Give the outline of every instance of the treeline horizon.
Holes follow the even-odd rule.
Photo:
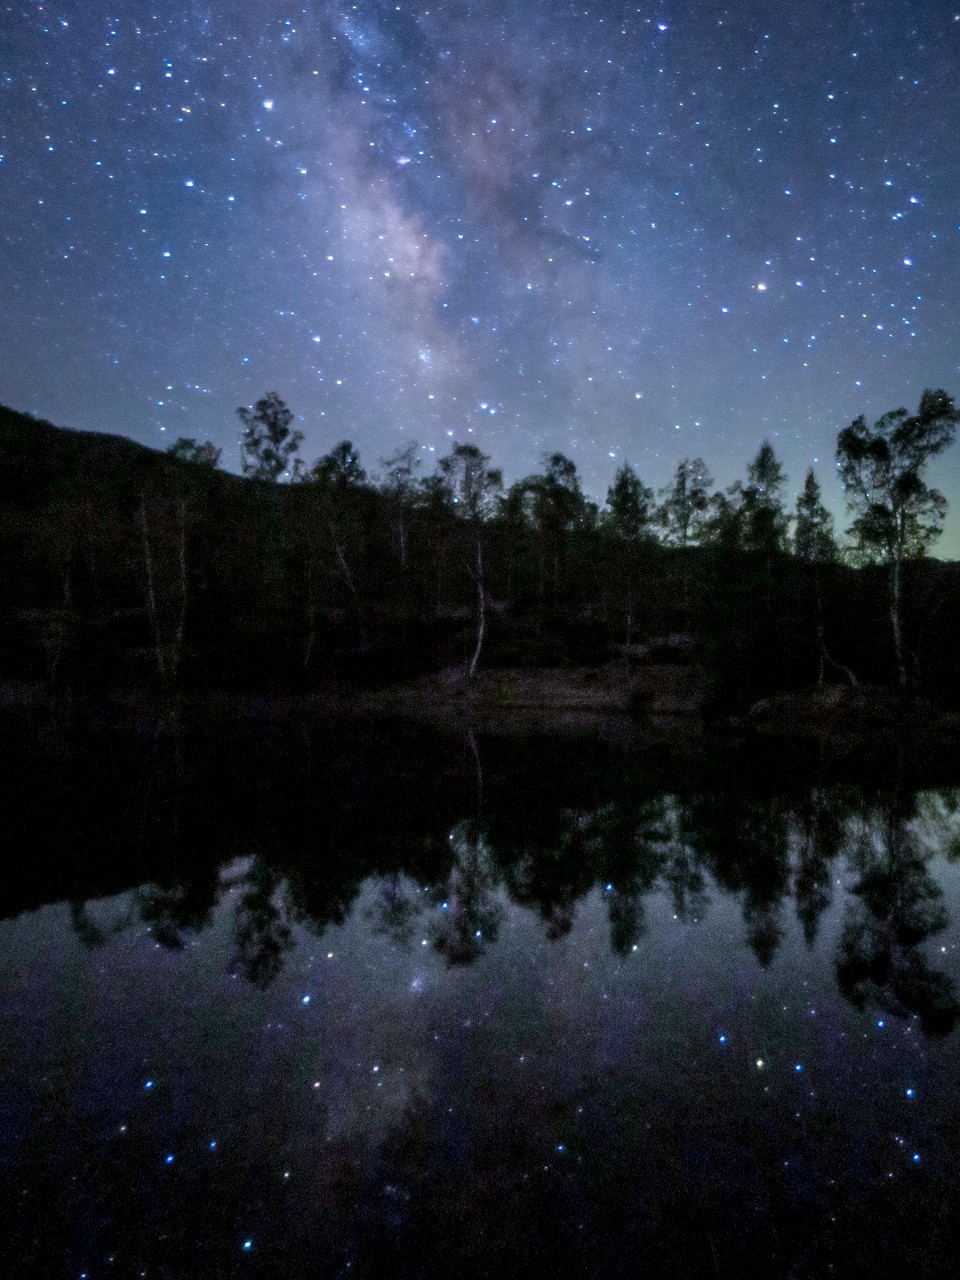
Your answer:
[[[719,701],[734,706],[766,693],[834,680],[954,690],[960,635],[957,578],[950,565],[922,559],[943,529],[947,500],[923,480],[926,463],[952,443],[960,415],[945,391],[926,391],[915,414],[896,409],[870,426],[860,417],[838,435],[837,464],[853,518],[842,546],[811,468],[793,510],[785,505],[786,475],[771,443],[763,442],[740,481],[718,490],[702,458],[680,460],[669,484],[655,493],[628,463],[619,464],[602,506],[586,497],[574,462],[560,452],[544,454],[543,470],[510,484],[475,443],[455,443],[426,476],[415,443],[380,461],[381,473],[371,480],[350,440],[341,442],[307,469],[291,412],[276,392],[239,411],[243,478],[218,469],[219,450],[183,437],[162,454],[118,437],[67,431],[1,408],[0,429],[6,476],[0,544],[7,583],[2,661],[6,674],[72,682],[113,674],[167,683],[310,683],[329,678],[389,681],[461,664],[472,677],[481,667],[593,665],[667,635],[687,635],[698,645]]]

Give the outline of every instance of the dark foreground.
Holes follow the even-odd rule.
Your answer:
[[[6,853],[0,929],[0,1194],[6,1206],[0,1256],[6,1274],[43,1277],[358,1276],[953,1276],[959,1239],[960,1087],[957,921],[960,910],[960,767],[898,749],[895,736],[862,752],[705,736],[514,735],[280,718],[252,699],[240,715],[213,717],[182,732],[90,724],[83,739],[50,732],[4,743],[0,833]]]

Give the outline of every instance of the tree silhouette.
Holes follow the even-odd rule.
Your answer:
[[[783,490],[786,480],[782,466],[769,442],[764,440],[747,470],[748,482],[742,491],[741,504],[741,533],[742,543],[744,551],[771,556],[785,551],[788,520],[782,504]]]
[[[895,792],[885,797],[882,807],[864,821],[854,859],[861,876],[853,891],[858,903],[846,920],[837,961],[838,984],[845,997],[860,1009],[874,1003],[900,1014],[918,1014],[927,1033],[944,1034],[952,1030],[960,1016],[960,1003],[952,978],[933,967],[920,947],[927,938],[945,928],[949,921],[943,891],[928,869],[929,853],[918,847],[911,821],[915,799]]]
[[[702,458],[685,459],[678,465],[673,481],[659,492],[663,500],[658,510],[657,517],[666,544],[684,549],[691,543],[695,542],[709,510],[709,491],[713,481]]]
[[[241,440],[242,473],[257,480],[276,484],[288,473],[292,479],[298,477],[302,468],[302,463],[297,455],[303,439],[303,433],[292,428],[293,414],[276,392],[269,392],[252,407],[241,407],[236,410],[244,429]]]
[[[341,490],[364,484],[366,480],[366,473],[360,463],[358,453],[350,440],[343,440],[316,462],[311,470],[311,478],[327,486]]]
[[[807,564],[831,563],[837,559],[837,547],[833,532],[833,518],[821,502],[821,491],[812,468],[807,471],[803,488],[796,503],[793,549],[797,558]]]
[[[167,449],[168,454],[180,461],[211,468],[216,468],[220,462],[221,450],[217,448],[209,441],[202,444],[198,443],[194,438],[180,436],[176,442]]]
[[[651,526],[654,515],[654,495],[652,489],[645,486],[631,466],[625,463],[618,468],[613,484],[608,490],[603,522],[604,530],[609,534],[610,562],[609,576],[616,592],[623,601],[625,616],[625,643],[632,643],[636,601],[639,593],[640,569],[649,556],[653,541]]]
[[[807,608],[812,608],[817,654],[817,685],[823,685],[827,657],[824,639],[825,630],[823,600],[822,566],[837,561],[837,548],[833,533],[833,519],[821,502],[820,489],[813,470],[808,469],[803,489],[797,500],[793,544],[794,554],[803,567],[801,571],[808,601]]]
[[[654,510],[653,501],[653,490],[644,485],[630,464],[624,463],[617,470],[612,486],[608,489],[606,502],[605,525],[617,540],[626,543],[635,543],[650,536]]]
[[[953,441],[960,415],[951,397],[943,390],[925,390],[917,413],[912,415],[903,407],[885,414],[869,427],[862,415],[839,433],[836,450],[840,477],[855,518],[850,530],[862,559],[882,561],[889,569],[891,628],[900,683],[905,685],[907,677],[900,617],[903,561],[921,556],[941,532],[948,503],[944,495],[924,482],[921,475],[928,461],[943,452]]]

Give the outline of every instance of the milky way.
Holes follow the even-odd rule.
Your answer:
[[[159,448],[183,434],[212,439],[238,465],[236,407],[277,389],[301,420],[307,462],[349,437],[367,466],[415,439],[428,462],[456,439],[476,439],[512,479],[538,468],[544,450],[562,450],[576,461],[588,490],[601,500],[617,462],[630,460],[650,484],[663,484],[680,457],[703,455],[720,482],[732,482],[766,436],[784,460],[794,492],[812,464],[838,506],[832,449],[838,427],[917,400],[925,385],[960,393],[960,12],[943,2],[680,5],[501,3],[251,5],[116,4],[109,11],[85,2],[7,7],[2,22],[0,92],[0,401],[68,425],[120,432]],[[954,450],[934,473],[953,503],[942,553],[960,554],[960,467]]]

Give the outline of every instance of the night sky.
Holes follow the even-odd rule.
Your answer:
[[[837,508],[833,447],[839,426],[916,400],[925,386],[960,392],[960,11],[938,0],[628,4],[522,0],[493,3],[275,3],[18,3],[0,17],[0,401],[65,425],[122,433],[159,448],[183,434],[213,440],[238,466],[236,407],[276,389],[301,420],[306,462],[350,437],[368,468],[414,439],[430,460],[456,440],[475,439],[512,480],[538,468],[545,449],[573,457],[592,496],[602,499],[617,462],[631,461],[648,484],[663,485],[681,457],[702,455],[723,485],[738,477],[764,437],[770,437],[790,474],[790,501],[813,464]],[[941,553],[960,555],[960,465],[955,448],[931,474],[952,500]]]

